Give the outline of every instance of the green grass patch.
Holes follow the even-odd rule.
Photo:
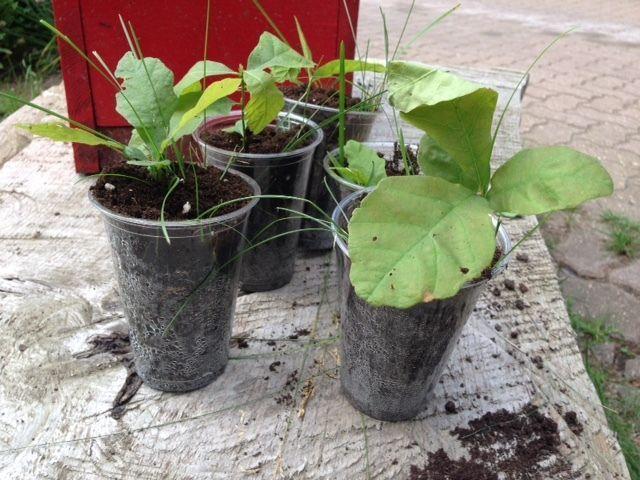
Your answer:
[[[632,220],[624,216],[608,211],[602,214],[602,220],[609,226],[610,230],[608,233],[609,237],[608,249],[617,254],[626,256],[630,258],[635,258],[640,251],[640,223]]]
[[[578,334],[586,370],[595,388],[604,410],[609,426],[616,436],[627,464],[632,480],[640,480],[640,449],[639,445],[640,433],[640,389],[620,381],[617,377],[616,372],[610,371],[595,363],[592,349],[595,345],[607,343],[616,343],[620,345],[620,351],[628,356],[624,351],[627,347],[616,329],[609,325],[603,319],[588,319],[573,311],[570,303],[567,305],[572,326]]]
[[[572,327],[576,332],[586,338],[588,342],[588,346],[599,344],[607,343],[615,341],[615,337],[618,333],[614,327],[610,326],[602,319],[587,319],[581,315],[573,311],[572,311],[570,304],[568,308]]]
[[[32,99],[38,95],[44,88],[48,78],[42,73],[29,69],[17,79],[10,81],[0,81],[0,91],[7,92],[24,99]],[[23,105],[19,102],[4,97],[0,97],[0,120],[1,120],[15,111]]]
[[[604,407],[605,414],[610,428],[615,433],[625,459],[632,480],[640,480],[640,448],[636,440],[640,432],[640,394],[637,389],[630,387],[631,392],[627,394],[609,395],[609,373],[593,365],[586,356],[585,361],[586,369],[595,387],[600,400]]]

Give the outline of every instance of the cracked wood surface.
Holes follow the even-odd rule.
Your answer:
[[[453,457],[466,453],[448,431],[488,412],[503,408],[515,410],[532,401],[559,423],[563,455],[571,461],[574,478],[629,478],[619,446],[609,430],[599,401],[582,363],[547,249],[538,233],[522,244],[521,252],[528,254],[529,262],[513,260],[505,275],[491,282],[468,323],[426,411],[413,421],[393,424],[360,416],[340,394],[336,370],[338,325],[333,255],[300,257],[292,284],[277,291],[239,296],[233,335],[247,340],[247,349],[233,341],[232,357],[224,375],[208,387],[184,395],[157,392],[143,385],[117,418],[111,415],[112,403],[128,375],[119,357],[108,353],[77,355],[92,349],[87,340],[96,335],[127,330],[117,293],[108,245],[100,220],[86,199],[87,182],[76,183],[70,147],[35,138],[0,168],[0,205],[2,256],[0,263],[0,372],[0,473],[2,478],[77,478],[174,479],[299,478],[303,479],[370,478],[406,478],[411,464],[424,465],[427,452],[443,448]],[[496,159],[499,164],[520,148],[520,97],[516,96],[497,141]],[[520,76],[506,71],[463,71],[466,77],[498,88],[503,103]],[[561,411],[575,410],[586,431],[576,437],[562,420]],[[535,218],[509,221],[506,227],[516,241],[535,224]],[[529,290],[524,294],[501,287],[506,278],[525,283]],[[448,416],[443,405],[451,399],[459,412]],[[387,135],[383,122],[375,129],[378,139]],[[63,98],[58,91],[57,109],[63,110]],[[517,299],[524,301],[524,311],[516,308]]]

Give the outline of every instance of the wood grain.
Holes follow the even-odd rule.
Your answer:
[[[503,278],[494,280],[477,305],[428,407],[415,421],[393,424],[362,417],[340,394],[336,374],[338,325],[333,255],[300,258],[293,282],[282,290],[239,296],[234,334],[247,338],[249,348],[232,348],[232,358],[225,374],[208,388],[182,395],[156,392],[143,385],[119,420],[109,415],[112,403],[127,373],[116,357],[106,354],[76,359],[92,335],[126,328],[115,285],[109,251],[100,221],[86,198],[87,183],[75,183],[71,148],[36,139],[4,164],[0,170],[1,259],[0,264],[0,477],[5,478],[232,479],[249,478],[344,479],[366,478],[387,479],[408,477],[409,464],[424,465],[427,452],[443,447],[453,456],[465,453],[448,431],[497,408],[517,409],[531,401],[559,423],[564,456],[570,460],[576,478],[608,479],[629,478],[618,444],[606,424],[601,405],[585,371],[558,286],[555,269],[541,237],[535,234],[521,246],[530,262],[512,261]],[[520,96],[515,97],[497,142],[496,163],[503,161],[519,149]],[[520,76],[509,72],[466,72],[465,76],[499,88],[502,103]],[[564,424],[559,409],[576,411],[586,430],[577,437]],[[515,241],[535,225],[535,218],[508,221],[507,228]],[[501,282],[507,278],[527,284],[529,291],[523,294],[502,288]],[[460,413],[446,416],[443,406],[451,399]],[[542,370],[531,361],[537,355],[543,359]],[[304,327],[311,334],[289,338]],[[502,290],[499,298],[489,292],[495,285]],[[526,303],[523,311],[515,306],[517,297]],[[382,123],[375,131],[384,137],[385,127]]]

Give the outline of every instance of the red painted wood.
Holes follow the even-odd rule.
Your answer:
[[[63,74],[69,117],[92,128],[96,128],[91,86],[87,63],[69,46],[65,42],[58,41],[61,57],[61,67]],[[83,25],[79,0],[53,0],[57,28],[64,32],[76,43],[81,47],[84,47]],[[94,173],[99,171],[100,166],[98,153],[96,149],[88,146],[80,145],[73,145],[76,171],[80,173]]]
[[[203,58],[206,14],[206,0],[112,0],[108,1],[82,0],[54,0],[56,19],[59,28],[79,43],[87,53],[98,51],[110,68],[114,70],[119,59],[129,49],[118,19],[118,13],[133,24],[145,55],[159,58],[173,70],[177,80],[197,61]],[[344,40],[347,47],[347,54],[352,56],[355,42],[344,11],[343,0],[260,0],[290,43],[299,47],[294,15],[299,19],[317,62],[337,58],[339,41]],[[225,63],[233,68],[246,63],[246,59],[263,31],[271,29],[251,0],[220,1],[212,0],[212,8],[207,58]],[[97,73],[87,67],[77,54],[65,46],[62,52],[63,70],[71,117],[77,120],[81,118],[100,129],[126,126],[126,122],[115,110],[115,92],[113,87]],[[76,156],[77,171],[96,171],[95,159],[90,162]],[[353,22],[357,24],[358,0],[347,0]],[[100,158],[110,157],[101,152]]]

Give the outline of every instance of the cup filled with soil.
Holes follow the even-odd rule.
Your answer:
[[[506,267],[508,259],[502,258],[502,253],[511,251],[511,241],[502,226],[498,229],[497,246],[492,267],[487,268],[478,279],[467,283],[455,296],[445,299],[428,301],[406,309],[371,306],[356,294],[349,277],[351,266],[348,243],[343,235],[337,234],[338,230],[348,231],[349,217],[371,189],[354,192],[344,199],[332,214],[336,232],[336,252],[338,264],[341,316],[341,354],[340,379],[342,392],[353,406],[370,417],[387,421],[401,421],[413,418],[428,406],[429,396],[444,368],[467,320],[488,280],[500,274]]]
[[[154,389],[179,392],[200,388],[210,383],[224,371],[227,361],[245,232],[250,212],[256,205],[260,190],[256,182],[244,174],[231,170],[223,171],[214,167],[185,166],[183,180],[179,182],[163,204],[169,185],[150,177],[147,168],[121,163],[108,167],[89,193],[90,200],[102,216],[110,243],[121,297],[128,322],[136,370],[145,383]]]
[[[405,153],[407,160],[405,163],[403,153],[398,142],[363,142],[363,145],[371,149],[377,153],[378,157],[384,159],[386,163],[384,168],[386,176],[393,176],[416,175],[422,173],[418,162],[418,146],[410,144],[405,145]],[[327,180],[327,184],[336,200],[341,201],[353,192],[360,191],[368,188],[368,186],[357,183],[352,179],[341,175],[339,169],[335,167],[339,166],[339,149],[337,148],[328,152],[323,161],[323,167]],[[349,163],[348,158],[345,158],[345,167],[349,168]],[[333,202],[335,208],[335,199]]]
[[[300,212],[304,210],[303,199],[306,191],[310,168],[315,150],[323,139],[323,133],[316,123],[300,116],[288,113],[280,113],[276,122],[255,135],[247,129],[244,137],[238,133],[230,130],[241,117],[241,112],[233,112],[229,115],[209,120],[194,135],[205,154],[207,163],[224,169],[230,167],[251,176],[259,185],[263,195],[250,216],[247,232],[248,248],[244,256],[241,277],[241,288],[248,292],[267,291],[279,288],[290,282],[294,272],[299,233],[301,228]],[[272,198],[273,196],[290,197],[286,198]]]
[[[285,110],[295,113],[310,119],[320,125],[324,133],[324,141],[317,150],[311,169],[306,197],[320,207],[327,215],[331,215],[335,204],[328,192],[325,185],[325,173],[322,163],[327,151],[334,149],[338,146],[339,124],[338,120],[339,106],[339,95],[337,90],[332,88],[314,87],[307,93],[307,85],[292,85],[281,87],[285,97]],[[346,108],[350,109],[345,115],[345,140],[365,141],[369,138],[380,108],[375,100],[363,102],[359,97],[349,96],[346,100]],[[303,248],[310,250],[325,250],[333,247],[333,238],[329,231],[312,231],[301,232],[300,243]],[[318,218],[319,212],[307,204],[305,213]],[[313,221],[305,220],[302,225],[312,227]]]

